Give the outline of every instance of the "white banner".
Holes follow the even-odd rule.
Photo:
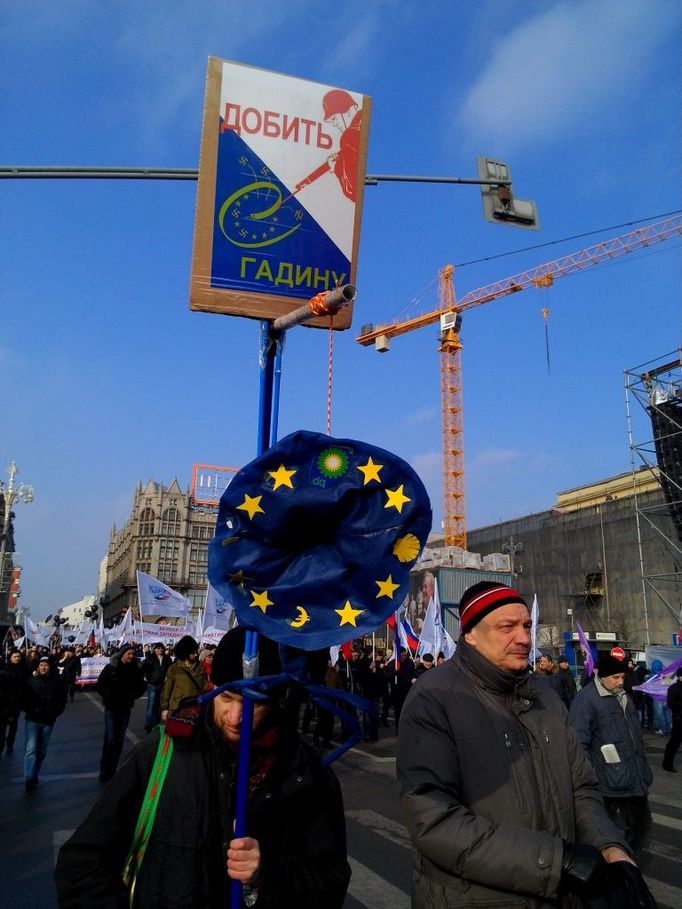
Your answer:
[[[227,632],[223,629],[212,627],[205,628],[200,643],[213,645],[217,646],[217,645],[225,634]]]
[[[175,644],[183,637],[189,633],[184,626],[174,626],[166,624],[160,624],[135,621],[133,633],[129,637],[130,641],[151,645],[157,642],[161,642],[167,645]]]
[[[136,573],[139,599],[140,616],[151,615],[174,617],[186,617],[190,608],[189,600],[156,578],[138,570]]]
[[[91,685],[96,683],[101,672],[109,662],[109,657],[98,656],[96,657],[81,657],[81,674],[77,677],[76,682],[85,685]]]

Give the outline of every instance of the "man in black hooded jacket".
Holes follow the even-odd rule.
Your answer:
[[[130,718],[130,712],[136,699],[142,696],[146,687],[141,666],[135,655],[135,646],[126,642],[111,659],[98,676],[97,688],[102,700],[104,708],[105,730],[100,765],[99,780],[106,783],[115,773],[123,747],[125,734]]]
[[[255,703],[246,836],[233,840],[236,759],[239,747],[242,700],[239,694],[226,691],[192,717],[192,710],[179,713],[191,722],[183,725],[172,713],[167,726],[183,727],[190,735],[173,738],[173,749],[145,853],[137,873],[132,898],[121,877],[159,742],[159,728],[136,747],[105,790],[82,825],[61,849],[55,873],[60,909],[120,909],[124,907],[167,907],[171,909],[226,909],[231,879],[244,883],[245,903],[261,909],[341,909],[349,881],[342,797],[336,778],[299,737],[276,692],[263,704]],[[241,660],[245,639],[244,628],[235,628],[224,637],[215,652],[212,675],[216,685],[242,677]],[[259,675],[272,675],[280,671],[277,645],[259,635]]]

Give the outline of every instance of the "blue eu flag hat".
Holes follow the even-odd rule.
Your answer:
[[[300,430],[286,437],[237,473],[220,500],[215,538],[209,546],[209,582],[235,610],[240,624],[254,629],[275,641],[308,650],[331,646],[371,633],[394,612],[408,593],[409,573],[426,541],[433,519],[427,491],[413,468],[394,454],[363,442]]]

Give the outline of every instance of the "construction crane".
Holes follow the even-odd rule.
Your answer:
[[[460,339],[461,315],[464,311],[530,288],[549,288],[555,280],[664,241],[682,233],[682,216],[678,214],[661,221],[544,264],[469,292],[457,302],[455,296],[452,265],[445,266],[438,274],[439,294],[439,308],[413,317],[378,326],[364,325],[356,340],[365,347],[374,344],[379,353],[389,351],[391,338],[440,321],[441,405],[443,479],[444,541],[446,546],[458,546],[466,550],[466,540],[461,356],[462,344]]]

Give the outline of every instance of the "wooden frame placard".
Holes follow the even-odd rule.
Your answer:
[[[208,66],[200,160],[190,294],[190,309],[270,321],[297,308],[320,292],[347,283],[355,283],[372,98],[361,94],[211,57]],[[333,319],[334,330],[351,327],[352,305],[340,311]],[[305,324],[329,328],[329,317],[318,317]]]

